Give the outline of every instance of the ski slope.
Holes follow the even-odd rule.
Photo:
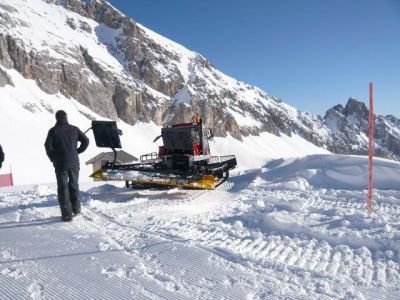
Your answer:
[[[128,190],[122,187],[106,184],[82,184],[82,214],[70,223],[60,223],[55,186],[50,184],[34,185],[0,189],[0,299],[338,299],[398,299],[400,289],[400,163],[376,158],[374,200],[374,211],[370,217],[366,212],[367,192],[362,182],[365,178],[366,157],[335,155],[312,155],[301,158],[271,160],[262,168],[239,172],[215,191],[169,190]]]
[[[0,142],[5,153],[5,161],[0,173],[8,173],[11,165],[15,185],[47,183],[55,182],[54,168],[45,153],[44,144],[48,130],[55,125],[54,113],[61,108],[67,112],[70,123],[84,131],[91,127],[91,120],[104,120],[104,119],[72,98],[67,98],[60,93],[52,95],[45,93],[39,88],[34,80],[25,79],[21,74],[14,70],[4,68],[0,66],[1,70],[12,80],[14,86],[8,85],[0,88],[0,122],[1,133]],[[290,157],[318,153],[328,153],[328,151],[316,146],[296,135],[290,137],[285,135],[277,136],[266,132],[256,136],[249,136],[240,141],[230,136],[226,138],[215,138],[210,146],[213,155],[237,154],[239,169],[256,168],[272,158]],[[138,122],[133,126],[118,120],[118,126],[123,132],[121,139],[123,150],[138,158],[142,155],[156,151],[161,140],[157,143],[153,143],[154,138],[160,135],[161,131],[160,127],[151,122],[147,123]],[[84,163],[102,152],[110,151],[110,149],[96,148],[92,132],[88,132],[90,143],[88,149],[80,156],[81,164],[80,181],[90,181],[89,175],[93,172],[92,165],[88,166]]]

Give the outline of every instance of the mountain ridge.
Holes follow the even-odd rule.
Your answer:
[[[17,69],[25,78],[34,79],[40,88],[50,94],[59,92],[78,101],[100,115],[112,119],[120,119],[130,124],[151,121],[160,126],[178,122],[189,122],[194,114],[201,114],[208,126],[214,128],[215,134],[222,137],[230,135],[240,140],[246,136],[267,132],[280,136],[297,134],[316,145],[335,153],[352,154],[367,154],[365,117],[368,110],[356,103],[362,103],[351,98],[346,106],[336,106],[328,110],[324,117],[302,112],[257,88],[236,80],[220,72],[204,57],[146,28],[121,12],[104,0],[85,1],[73,0],[31,0],[27,3],[17,0],[11,5],[4,0],[0,0],[0,62],[4,67]],[[400,160],[399,120],[394,117],[376,116],[376,155]],[[0,72],[0,86],[11,83],[4,72]],[[40,32],[41,25],[46,28],[46,32]]]

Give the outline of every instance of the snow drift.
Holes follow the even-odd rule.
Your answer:
[[[368,188],[368,157],[364,156],[332,155],[311,155],[306,157],[286,160],[274,160],[267,163],[263,169],[260,179],[272,182],[284,183],[287,187],[293,186],[310,185],[316,188],[343,189],[356,190],[364,190]],[[374,166],[373,170],[374,184],[374,188],[382,190],[400,190],[400,163],[389,160],[378,158],[373,158]]]

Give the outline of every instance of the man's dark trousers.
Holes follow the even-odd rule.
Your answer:
[[[73,168],[74,169],[62,170],[56,170],[56,174],[58,189],[58,199],[63,219],[64,218],[72,218],[72,214],[80,213],[81,205],[79,199],[79,186],[78,182],[79,176],[79,169]]]

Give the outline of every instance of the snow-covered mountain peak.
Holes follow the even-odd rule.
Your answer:
[[[358,100],[356,98],[350,97],[344,109],[343,113],[347,116],[353,115],[353,116],[361,118],[368,118],[369,114],[369,110],[365,104],[365,103]]]

